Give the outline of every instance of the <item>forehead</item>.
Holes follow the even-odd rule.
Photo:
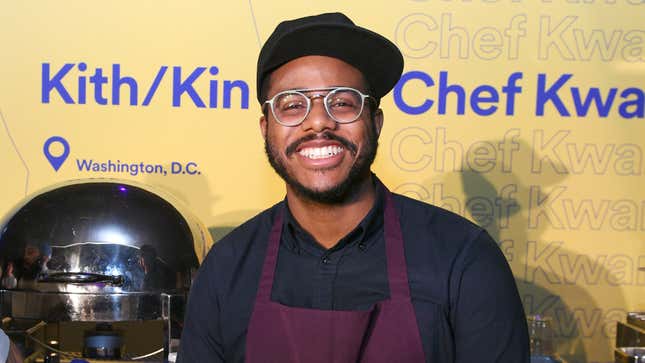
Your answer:
[[[268,91],[269,96],[282,91],[290,89],[321,88],[340,86],[352,87],[365,92],[366,85],[362,73],[355,67],[339,59],[325,56],[305,56],[293,60],[286,63],[271,73]]]

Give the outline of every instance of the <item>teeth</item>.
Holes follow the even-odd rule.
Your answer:
[[[338,154],[343,151],[343,148],[339,146],[324,146],[326,147],[314,148],[305,148],[299,151],[299,155],[312,159],[318,159],[330,157]]]

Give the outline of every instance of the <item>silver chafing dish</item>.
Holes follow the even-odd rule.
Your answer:
[[[109,322],[172,319],[181,322],[183,305],[198,265],[195,244],[203,252],[210,236],[196,220],[185,212],[181,212],[165,199],[143,187],[115,181],[94,180],[69,184],[46,191],[26,201],[5,219],[0,228],[0,316],[46,322]],[[176,306],[174,314],[170,312],[171,305]]]

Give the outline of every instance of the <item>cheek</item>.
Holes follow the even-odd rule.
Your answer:
[[[283,153],[286,147],[287,142],[289,137],[289,133],[283,128],[277,128],[273,126],[268,126],[266,130],[266,140],[271,146],[273,150],[278,152]]]
[[[351,141],[364,148],[366,145],[370,144],[370,140],[374,137],[373,136],[374,131],[370,124],[365,124],[353,132]]]

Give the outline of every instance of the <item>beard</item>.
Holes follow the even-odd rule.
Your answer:
[[[267,128],[265,142],[265,150],[269,163],[280,177],[300,196],[315,202],[326,204],[338,204],[348,200],[353,194],[364,180],[371,175],[370,168],[375,158],[378,147],[378,137],[372,123],[367,128],[368,134],[364,146],[357,155],[357,146],[344,138],[327,131],[320,134],[312,134],[304,137],[287,146],[284,154],[288,157],[295,152],[299,145],[304,142],[316,139],[335,140],[342,144],[345,149],[357,158],[352,166],[346,178],[337,184],[326,189],[322,190],[309,188],[298,181],[287,169],[285,161],[281,155],[268,140],[270,139]]]

